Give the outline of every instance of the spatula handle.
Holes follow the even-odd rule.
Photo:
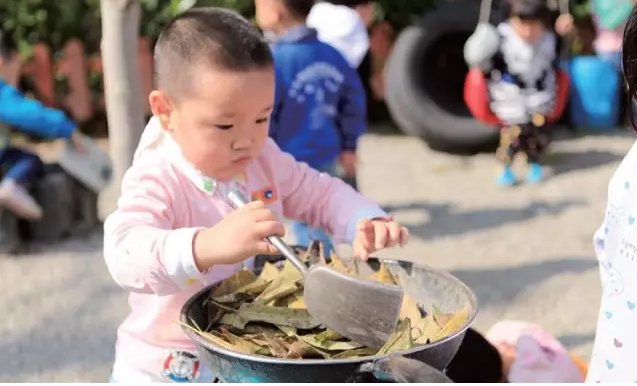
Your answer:
[[[301,272],[305,274],[308,270],[307,266],[302,262],[294,251],[279,237],[275,235],[267,237],[267,239],[286,259],[287,259]],[[235,208],[241,208],[247,205],[247,201],[241,192],[235,190],[230,192],[228,195],[229,200]]]

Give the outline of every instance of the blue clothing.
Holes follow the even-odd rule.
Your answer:
[[[68,138],[76,128],[76,124],[66,116],[64,112],[44,106],[40,102],[26,97],[10,84],[0,80],[0,123],[7,124],[20,131],[47,139]],[[0,169],[2,173],[2,178],[10,178],[23,185],[33,183],[39,176],[42,170],[42,163],[38,156],[32,153],[10,146],[10,133],[6,132],[0,134]]]
[[[306,224],[301,222],[291,222],[291,229],[295,239],[295,245],[309,247],[313,240],[319,241],[323,244],[325,257],[328,261],[334,247],[332,243],[331,238],[326,232],[319,228],[312,228]],[[330,174],[330,175],[338,177],[337,168],[336,163],[331,163],[316,168],[316,170]]]
[[[4,81],[0,80],[0,123],[8,124],[23,132],[43,138],[48,139],[69,138],[76,128],[75,122],[68,118],[64,112],[44,106],[39,101],[32,99],[26,97],[15,88]]]
[[[0,168],[2,179],[11,179],[22,186],[33,184],[40,176],[43,170],[43,164],[41,160],[37,155],[19,148],[13,147],[5,147],[0,153]]]
[[[270,128],[270,135],[282,150],[291,154],[299,161],[308,163],[311,167],[316,168],[335,162],[342,152],[348,150],[352,151],[356,150],[358,139],[366,129],[366,108],[365,93],[357,72],[351,68],[343,56],[332,47],[318,40],[316,30],[303,26],[289,31],[275,42],[272,47],[276,71],[276,90],[275,107]]]

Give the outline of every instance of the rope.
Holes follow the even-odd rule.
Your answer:
[[[481,0],[480,9],[479,19],[479,23],[488,23],[489,21],[491,10],[492,4],[492,0]]]

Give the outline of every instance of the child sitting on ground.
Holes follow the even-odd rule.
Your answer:
[[[339,167],[343,167],[345,175],[356,176],[356,151],[358,139],[366,129],[366,110],[365,93],[357,73],[334,48],[318,40],[316,31],[306,26],[305,21],[314,4],[314,0],[255,0],[257,22],[262,29],[269,32],[275,39],[272,48],[277,75],[276,101],[269,134],[282,150],[291,154],[299,161],[306,163],[314,169],[341,177]],[[312,229],[303,222],[294,222],[292,228],[298,245],[309,246],[311,239],[322,241],[326,247],[327,257],[332,247],[329,236],[320,229]]]
[[[556,78],[557,62],[555,34],[546,28],[546,20],[549,14],[545,0],[511,0],[511,12],[508,20],[498,25],[499,43],[493,52],[487,52],[488,48],[473,47],[483,51],[474,60],[467,58],[469,66],[482,68],[487,77],[491,109],[504,125],[501,129],[501,143],[496,155],[503,165],[503,169],[498,178],[499,184],[509,186],[518,182],[512,168],[514,157],[519,153],[523,153],[529,166],[526,181],[530,183],[540,182],[544,176],[540,158],[549,141],[545,117],[553,110],[556,93]]]
[[[154,52],[157,89],[148,96],[153,115],[142,136],[131,167],[125,175],[117,210],[105,220],[104,253],[108,268],[115,281],[130,292],[131,313],[119,328],[116,355],[112,376],[113,382],[212,382],[213,374],[199,361],[196,348],[176,322],[183,304],[198,291],[254,264],[253,255],[278,253],[264,238],[271,235],[284,236],[283,216],[328,230],[340,240],[352,242],[355,257],[365,259],[378,249],[406,244],[408,233],[375,204],[338,179],[312,169],[281,150],[268,136],[269,122],[275,100],[275,78],[272,55],[268,44],[248,21],[231,11],[218,8],[193,8],[171,21],[160,34]],[[236,189],[254,200],[244,208],[233,211],[226,194]],[[291,120],[288,125],[299,125],[300,120]]]
[[[4,73],[9,69],[8,65],[15,52],[8,35],[0,30],[0,124],[8,124],[26,133],[49,139],[64,138],[70,138],[79,151],[83,149],[82,139],[76,129],[76,124],[61,111],[46,107],[37,101],[24,96],[15,88],[4,80],[10,74]],[[0,185],[0,206],[9,210],[21,218],[32,221],[39,220],[42,216],[42,209],[28,191],[28,187],[38,179],[42,171],[42,163],[38,156],[26,150],[9,145],[11,133],[7,130],[0,129],[0,171],[2,178]]]

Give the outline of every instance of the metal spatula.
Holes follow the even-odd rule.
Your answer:
[[[347,338],[371,348],[377,349],[381,348],[396,329],[404,294],[403,289],[398,286],[385,284],[370,280],[358,278],[335,270],[324,264],[313,265],[309,268],[303,263],[292,249],[278,236],[269,236],[268,240],[279,252],[304,274],[304,299],[308,312],[318,321]],[[235,208],[240,208],[246,205],[247,201],[240,192],[234,191],[229,193],[228,198]]]

